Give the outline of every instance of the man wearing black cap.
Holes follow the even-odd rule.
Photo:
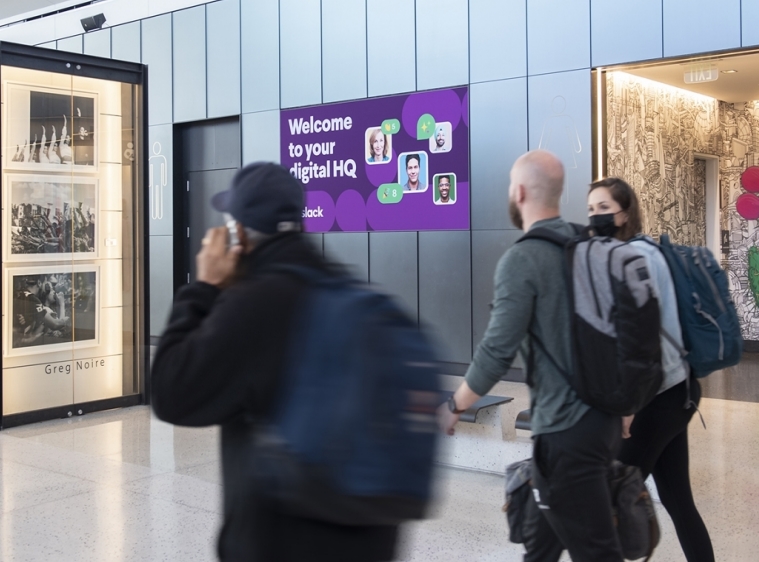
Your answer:
[[[168,326],[162,337],[152,367],[152,400],[157,417],[176,424],[191,426],[222,425],[222,459],[224,490],[224,522],[218,545],[219,558],[226,561],[284,561],[377,562],[392,559],[398,527],[346,527],[290,516],[282,513],[256,490],[251,476],[255,460],[252,449],[257,427],[270,411],[283,378],[290,338],[306,288],[305,282],[292,275],[273,272],[273,268],[287,264],[338,273],[335,267],[324,260],[301,234],[304,194],[300,183],[283,167],[269,162],[246,165],[234,176],[231,189],[214,197],[213,207],[232,216],[230,227],[236,228],[240,243],[228,249],[229,235],[227,227],[209,229],[197,258],[197,281],[177,291]]]

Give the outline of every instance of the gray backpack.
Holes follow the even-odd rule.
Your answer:
[[[547,241],[563,248],[565,257],[564,275],[566,275],[572,311],[573,366],[570,373],[563,370],[538,338],[530,334],[531,342],[538,346],[558,370],[562,372],[583,402],[608,414],[624,416],[636,413],[657,394],[662,382],[659,305],[653,290],[645,256],[633,246],[610,237],[590,236],[590,230],[573,224],[578,235],[567,237],[550,228],[538,228],[530,231],[519,240],[535,239]]]

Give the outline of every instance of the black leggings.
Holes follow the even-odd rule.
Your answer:
[[[650,473],[653,477],[662,503],[672,519],[683,551],[688,562],[715,562],[714,553],[709,534],[694,502],[689,477],[688,424],[695,412],[695,407],[684,408],[688,383],[685,381],[658,395],[642,410],[635,417],[630,429],[631,437],[623,442],[618,459],[626,464],[640,467],[644,480]],[[697,404],[700,400],[702,390],[696,379],[690,378],[691,400]]]

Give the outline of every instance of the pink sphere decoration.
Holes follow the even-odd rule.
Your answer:
[[[755,220],[759,219],[759,197],[758,197],[752,193],[745,193],[740,195],[736,201],[736,209],[739,215],[745,219],[750,220]]]
[[[751,193],[755,193],[759,192],[759,166],[751,166],[744,171],[741,176],[741,184],[745,190]]]

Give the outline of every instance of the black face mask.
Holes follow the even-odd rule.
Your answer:
[[[609,213],[607,214],[599,214],[590,216],[590,225],[598,236],[604,236],[613,237],[620,228],[614,223],[615,213]]]

